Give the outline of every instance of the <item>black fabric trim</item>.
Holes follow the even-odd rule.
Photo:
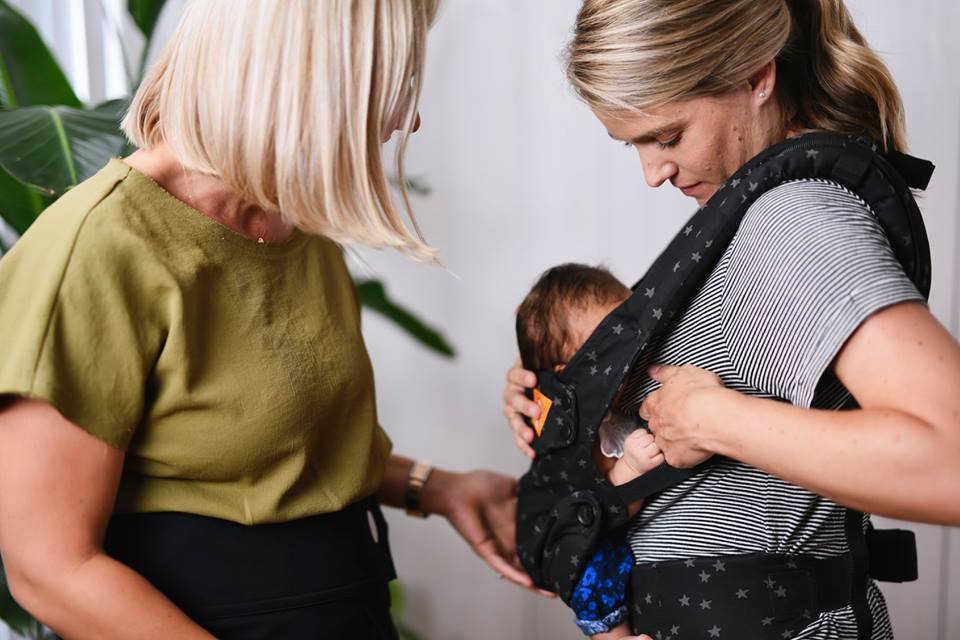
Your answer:
[[[850,603],[857,621],[858,635],[858,640],[871,640],[873,628],[873,620],[866,594],[867,585],[870,579],[868,575],[869,557],[864,530],[864,513],[851,509],[847,509],[845,519],[845,532],[852,562],[850,589]]]

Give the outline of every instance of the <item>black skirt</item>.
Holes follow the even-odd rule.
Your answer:
[[[388,581],[396,577],[387,540],[387,527],[376,501],[368,497],[340,511],[279,524],[243,525],[226,520],[183,513],[119,514],[111,518],[104,545],[107,553],[140,573],[195,621],[221,640],[285,639],[398,638],[389,614]]]

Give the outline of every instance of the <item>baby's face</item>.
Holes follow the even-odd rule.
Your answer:
[[[568,329],[569,341],[564,348],[564,363],[568,362],[580,348],[606,316],[622,303],[628,296],[608,303],[597,303],[582,307],[571,308],[568,313]],[[557,365],[554,370],[562,370],[565,365]]]

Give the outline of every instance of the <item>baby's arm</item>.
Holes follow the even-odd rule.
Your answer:
[[[639,428],[629,435],[624,442],[623,455],[608,472],[608,478],[613,485],[620,485],[630,481],[658,466],[664,462],[664,456],[654,440],[654,436],[644,429]]]

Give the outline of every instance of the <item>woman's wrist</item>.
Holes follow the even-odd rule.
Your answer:
[[[736,414],[739,403],[748,396],[726,387],[718,387],[705,390],[692,402],[693,412],[690,423],[698,425],[699,437],[702,449],[717,454],[730,456],[735,446],[735,433],[727,427],[734,423],[732,416]]]
[[[423,488],[431,475],[434,468],[428,461],[419,460],[412,465],[406,477],[404,489],[404,505],[408,515],[422,517],[426,517],[430,514],[422,508],[421,503],[421,497]]]
[[[456,481],[462,474],[439,468],[432,468],[424,483],[419,489],[419,511],[428,514],[437,514],[445,516],[450,512],[452,488]],[[417,463],[412,459],[393,454],[388,459],[381,488],[378,492],[378,498],[382,504],[400,508],[407,508],[407,492],[410,476]]]
[[[451,488],[460,474],[445,469],[434,468],[421,489],[420,494],[420,510],[427,514],[433,514],[446,515],[449,511]]]

